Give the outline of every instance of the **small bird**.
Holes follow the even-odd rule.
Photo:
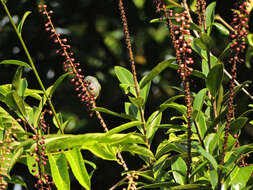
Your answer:
[[[99,97],[101,89],[101,86],[97,79],[98,78],[96,78],[92,76],[86,76],[84,79],[89,85],[87,89],[89,93],[94,93],[94,98],[95,100]]]

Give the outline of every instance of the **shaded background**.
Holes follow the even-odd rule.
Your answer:
[[[117,0],[80,0],[70,1],[50,0],[47,4],[54,12],[52,18],[58,31],[67,37],[75,54],[75,58],[80,61],[84,74],[96,76],[102,85],[102,93],[97,106],[105,107],[117,112],[124,112],[124,100],[127,100],[120,88],[113,72],[113,66],[120,65],[130,69],[127,52],[125,46]],[[157,23],[151,25],[149,21],[160,16],[155,10],[155,6],[151,0],[124,0],[133,46],[139,79],[158,63],[174,54],[166,25]],[[32,14],[28,18],[23,28],[23,36],[45,86],[49,87],[63,72],[62,64],[64,60],[55,53],[57,47],[49,37],[48,33],[44,31],[44,18],[38,11],[36,1],[20,0],[9,0],[7,5],[15,20],[20,20],[26,11],[31,10]],[[63,112],[65,118],[71,118],[71,123],[66,127],[66,132],[71,133],[103,132],[95,118],[89,118],[85,107],[81,104],[68,79],[63,84],[58,88],[53,98],[53,102],[57,111]],[[180,86],[180,79],[174,70],[168,69],[153,81],[147,104],[145,116],[149,115],[158,108],[159,104],[177,93],[171,86]],[[97,168],[92,179],[92,189],[98,190],[107,189],[121,179],[121,168],[116,162],[104,161],[84,151],[84,158],[95,163]],[[24,53],[10,24],[1,6],[0,11],[0,61],[7,59],[15,59],[27,61]],[[217,12],[229,23],[232,17],[231,11],[233,1],[217,1]],[[11,83],[16,66],[0,65],[0,84]],[[247,109],[247,105],[252,102],[248,97],[241,93],[236,100],[238,115]],[[239,68],[238,81],[253,80],[252,69],[247,69],[243,63]],[[139,169],[143,163],[138,158],[123,153],[126,158],[130,169]],[[222,44],[226,42],[226,37],[214,30],[215,41],[218,48],[214,50],[218,55],[222,50]],[[29,88],[40,88],[32,71],[26,71],[24,75],[28,81]],[[104,115],[105,121],[110,129],[125,122],[117,118]],[[33,179],[22,165],[17,165],[15,171],[22,176],[26,175],[30,185]],[[204,81],[192,77],[192,90],[196,92],[203,87]],[[253,132],[250,127],[246,127],[246,131],[242,135],[242,142],[248,143],[253,136]],[[161,131],[156,136],[155,141],[157,145],[166,135]],[[83,189],[74,181],[71,189]],[[201,63],[196,60],[195,67],[200,69]],[[172,110],[169,110],[166,117],[168,121]],[[29,101],[36,106],[38,102]],[[252,92],[252,85],[247,89]]]

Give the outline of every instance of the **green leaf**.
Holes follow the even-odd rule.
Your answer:
[[[123,151],[127,151],[133,154],[138,154],[152,159],[156,159],[155,158],[152,152],[147,148],[146,147],[135,144],[131,144],[123,146],[120,150]]]
[[[148,118],[146,125],[147,127],[146,136],[150,142],[151,144],[152,140],[152,139],[160,125],[162,117],[162,112],[156,111]]]
[[[203,139],[207,130],[206,120],[205,116],[203,112],[198,112],[197,116],[196,117],[196,121],[197,119],[200,135],[202,139]]]
[[[230,127],[229,131],[231,135],[235,135],[236,134],[241,130],[248,120],[248,118],[246,117],[240,117],[238,118],[232,122]]]
[[[26,118],[26,114],[27,116],[25,107],[24,103],[24,100],[20,97],[16,91],[13,91],[12,95],[15,102],[18,108],[18,110],[22,115],[25,119]]]
[[[26,89],[27,89],[28,84],[26,79],[22,79],[21,78],[19,87],[18,91],[18,95],[23,99],[24,99]]]
[[[10,177],[12,178],[11,179],[7,179],[6,181],[9,185],[9,183],[12,184],[19,184],[27,189],[27,186],[25,182],[21,177],[14,175]]]
[[[222,83],[223,77],[223,64],[218,64],[216,65],[212,68],[208,74],[206,81],[206,85],[210,92],[213,97],[215,97],[217,94],[220,87]]]
[[[32,69],[30,65],[22,61],[16,60],[3,60],[5,61],[1,61],[0,64],[9,64],[21,66],[26,67],[30,69]]]
[[[187,109],[186,106],[176,103],[173,102],[173,103],[166,104],[162,104],[160,105],[160,109],[158,110],[162,111],[168,108],[173,108],[180,112],[180,113],[185,114]]]
[[[187,178],[185,178],[187,170],[187,167],[185,161],[180,157],[177,158],[172,161],[171,167],[173,171],[177,171],[178,172],[173,172],[173,174],[174,178],[177,183],[182,185],[185,184],[185,179]]]
[[[218,166],[217,162],[213,156],[208,152],[196,143],[193,143],[193,148],[197,150],[200,154],[208,160],[215,170],[219,169],[218,168]]]
[[[152,168],[155,179],[157,179],[160,174],[162,171],[163,167],[164,167],[166,162],[168,159],[169,155],[167,154],[162,156],[158,159],[160,160],[158,160],[154,163]]]
[[[53,180],[58,190],[59,189],[70,190],[70,181],[69,176],[67,162],[64,153],[61,153],[57,154],[48,154],[49,161],[51,170],[51,175],[52,173]]]
[[[166,140],[161,143],[159,145],[156,151],[156,158],[160,158],[163,155],[171,151],[174,151],[180,153],[184,153],[185,151],[181,146],[180,144],[170,142]]]
[[[219,23],[215,22],[211,25],[215,26],[220,33],[226,36],[229,36],[230,34],[229,30],[223,25]]]
[[[22,75],[23,68],[20,66],[19,66],[16,71],[12,81],[12,89],[14,90],[18,90],[20,85],[20,82]]]
[[[253,54],[253,46],[248,46],[246,51],[245,60],[245,64],[247,68],[251,68],[251,61]]]
[[[103,159],[106,160],[112,160],[117,161],[117,159],[116,155],[119,148],[112,145],[107,144],[97,143],[98,144],[93,144],[89,145],[83,144],[82,149],[86,149],[88,150],[98,157]]]
[[[146,102],[148,97],[151,85],[151,81],[149,82],[141,89],[140,90],[140,95],[144,100],[144,106]],[[143,77],[140,82],[140,86],[142,84],[145,79],[145,77]]]
[[[36,159],[35,156],[30,156],[30,155],[28,152],[26,155],[26,164],[28,167],[30,174],[32,174],[34,177],[37,172],[38,174],[38,167],[37,163],[35,159]],[[34,173],[33,171],[34,169]]]
[[[127,129],[131,128],[135,126],[140,125],[143,123],[139,121],[131,121],[133,122],[129,122],[114,128],[105,133],[106,135],[110,135],[118,133]]]
[[[148,75],[146,75],[143,81],[143,82],[140,83],[140,88],[142,89],[146,84],[157,76],[164,70],[172,63],[176,61],[176,58],[171,58],[167,60],[166,60],[162,62],[161,62],[157,65],[150,71]]]
[[[0,130],[2,130],[2,132],[5,128],[9,128],[13,126],[13,125],[17,127],[17,129],[15,131],[16,135],[17,133],[17,138],[19,139],[23,138],[27,138],[24,136],[25,132],[21,125],[5,110],[1,107],[0,108],[0,116],[1,120],[0,125]]]
[[[128,97],[131,103],[132,103],[137,107],[142,107],[144,103],[144,98],[140,97],[135,98],[130,96]]]
[[[210,50],[212,48],[213,44],[212,38],[205,33],[201,33],[201,36],[199,38],[195,39],[195,44],[203,50]]]
[[[206,25],[207,27],[211,26],[214,21],[215,13],[216,2],[212,2],[214,3],[211,3],[207,6],[205,14],[206,16]]]
[[[235,173],[231,179],[231,183],[232,187],[234,190],[239,189],[244,189],[244,187],[246,187],[248,181],[252,174],[253,168],[253,166],[247,166],[243,167],[239,167],[241,168],[237,167],[234,173],[233,171],[231,175]]]
[[[145,4],[145,0],[133,0],[134,3],[137,8],[143,8],[144,4]]]
[[[140,122],[141,118],[140,112],[138,108],[139,107],[136,107],[133,103],[127,102],[125,102],[125,110],[126,114],[131,116],[134,117],[134,120],[139,120]]]
[[[50,97],[52,97],[53,94],[57,88],[62,82],[70,73],[66,73],[62,75],[61,75],[55,82],[52,87],[48,95]]]
[[[132,73],[123,67],[119,66],[115,66],[114,69],[115,73],[117,77],[120,82],[120,83],[125,84],[134,85],[134,81]],[[130,91],[134,96],[136,96],[136,92],[134,87],[133,89],[131,86]]]
[[[250,46],[253,46],[253,33],[251,33],[247,35],[247,39]]]
[[[82,155],[79,148],[75,148],[71,150],[65,152],[66,159],[67,159],[70,166],[75,177],[81,185],[85,188],[89,190],[91,189],[91,186],[90,177],[86,169]]]
[[[226,57],[230,56],[231,48],[231,46],[232,42],[231,42],[228,44],[227,45],[223,51],[219,56],[219,58],[218,56],[219,61],[223,61]]]
[[[97,111],[111,115],[122,118],[129,120],[136,120],[136,118],[128,114],[120,113],[121,114],[112,111],[106,108],[98,107],[96,107],[91,110],[93,111]]]
[[[31,11],[26,11],[28,12],[24,12],[26,13],[24,14],[22,19],[18,25],[18,27],[17,28],[19,33],[21,34],[22,32],[23,25],[25,21],[28,16],[28,15],[32,13]]]
[[[193,110],[196,110],[201,111],[204,101],[206,96],[207,90],[205,87],[204,89],[200,90],[197,94],[194,99],[193,106]]]

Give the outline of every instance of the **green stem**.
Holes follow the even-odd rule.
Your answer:
[[[42,82],[35,66],[32,59],[30,54],[24,41],[16,26],[10,13],[5,3],[1,0],[1,2],[7,15],[8,15],[10,21],[17,35],[24,50],[30,64],[37,79],[40,86],[43,91],[44,95],[45,95],[48,102],[56,119],[57,123],[62,134],[64,134],[64,132],[59,120],[56,114],[56,112],[51,100],[49,96],[47,95],[46,90]]]

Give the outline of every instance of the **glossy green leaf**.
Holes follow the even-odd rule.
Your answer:
[[[134,3],[137,8],[143,8],[144,4],[145,4],[145,0],[133,0]]]
[[[119,66],[115,66],[114,69],[115,73],[117,77],[120,82],[120,83],[125,84],[134,85],[134,81],[132,73],[123,67]],[[134,95],[136,96],[136,93],[135,88],[130,88],[130,92]]]
[[[131,128],[135,126],[140,125],[143,123],[139,121],[131,121],[133,122],[129,122],[119,126],[112,129],[107,132],[106,131],[106,135],[110,135],[118,133],[127,129]]]
[[[152,139],[160,125],[162,117],[162,112],[157,111],[153,113],[148,119],[146,123],[146,136],[151,143],[152,141]]]
[[[144,106],[146,102],[148,97],[151,85],[151,81],[147,83],[144,87],[140,89],[140,95],[144,100],[144,104],[143,102]],[[145,77],[143,77],[140,82],[140,85],[142,85],[142,84],[145,79]]]
[[[245,64],[247,68],[251,68],[251,62],[253,54],[253,46],[249,46],[246,51],[245,60]]]
[[[26,89],[27,91],[28,84],[26,79],[22,79],[21,78],[19,87],[18,91],[18,95],[23,99],[24,99],[25,93]]]
[[[106,108],[98,107],[96,107],[91,110],[96,111],[97,111],[111,115],[122,118],[129,120],[135,120],[137,119],[132,116],[128,114],[120,113],[121,114],[112,111]]]
[[[208,51],[212,48],[213,44],[212,38],[205,33],[201,33],[201,35],[199,39],[198,37],[195,41],[195,42],[200,48],[204,50],[208,50]]]
[[[18,90],[20,85],[20,82],[22,75],[23,68],[20,66],[19,66],[16,71],[12,81],[12,89],[14,90]]]
[[[217,94],[220,87],[222,83],[223,77],[223,64],[218,64],[216,65],[212,68],[208,74],[206,82],[206,85],[210,92],[213,97],[215,97]]]
[[[88,144],[83,144],[81,148],[84,149],[88,150],[98,157],[103,159],[106,160],[112,160],[117,161],[117,159],[116,155],[119,148],[118,146],[114,146],[109,144],[104,144],[101,142],[102,143]]]
[[[86,169],[82,155],[79,148],[75,148],[71,150],[65,152],[66,159],[67,159],[70,166],[75,177],[82,186],[88,190],[92,189],[91,188],[90,176],[89,175]]]
[[[166,163],[166,162],[168,159],[169,155],[167,154],[162,156],[154,163],[152,168],[155,179],[157,179]]]
[[[30,69],[32,69],[29,64],[26,63],[22,61],[16,60],[3,60],[5,61],[1,61],[0,64],[8,64],[21,66],[26,67]]]
[[[204,101],[206,96],[207,90],[205,87],[204,89],[200,90],[197,94],[194,99],[193,106],[193,110],[196,110],[201,111]]]
[[[26,118],[26,114],[27,116],[25,107],[24,103],[24,100],[20,97],[16,91],[13,91],[12,95],[15,102],[18,108],[18,110],[22,115],[25,119]]]
[[[185,114],[187,109],[186,106],[176,103],[172,102],[174,103],[165,104],[161,104],[160,106],[160,110],[164,110],[168,108],[172,108],[177,110],[178,111],[183,114]]]
[[[197,150],[200,154],[208,160],[215,170],[219,169],[218,168],[218,164],[214,157],[208,152],[199,145],[196,143],[194,143],[193,146],[193,148]]]
[[[198,112],[197,117],[196,115],[196,120],[198,124],[199,130],[198,128],[201,138],[203,139],[207,130],[206,120],[205,116],[203,112]]]
[[[224,125],[220,127],[217,133],[213,134],[213,133],[207,135],[204,141],[205,143],[206,148],[211,155],[216,148],[217,148],[219,141],[220,138],[225,127],[225,125]]]
[[[1,120],[0,125],[0,129],[2,130],[6,128],[9,128],[14,125],[18,128],[17,129],[15,132],[17,135],[17,137],[18,139],[23,138],[27,138],[24,136],[25,132],[21,125],[4,109],[1,106],[0,108],[0,116]]]
[[[144,103],[144,98],[140,97],[135,98],[130,96],[128,97],[131,103],[132,103],[137,107],[142,107]]]
[[[96,144],[112,144],[116,146],[121,145],[134,143],[139,144],[145,144],[145,141],[143,136],[142,135],[130,133],[126,134],[119,134],[107,135],[103,133],[90,133],[92,134],[86,133],[88,134],[78,135],[70,135],[52,136],[51,138],[47,138],[45,141],[46,150],[49,152],[59,151],[57,150],[61,149],[65,149],[79,147],[89,148],[90,144],[92,146]]]
[[[211,26],[214,21],[215,13],[216,2],[213,2],[211,3],[207,6],[205,14],[206,18],[206,25],[207,27]]]
[[[248,120],[248,118],[246,117],[240,117],[238,118],[232,122],[229,130],[230,134],[233,135],[237,134],[244,126]]]
[[[225,26],[219,23],[215,22],[211,25],[215,26],[220,33],[226,36],[229,36],[230,32]]]
[[[28,12],[24,12],[26,13],[24,14],[22,19],[18,25],[18,27],[17,28],[19,33],[21,34],[22,32],[23,25],[25,21],[28,16],[28,15],[32,13],[31,11],[26,11]]]
[[[125,102],[125,111],[127,115],[133,116],[134,120],[138,120],[141,121],[141,117],[139,109],[132,103],[128,102]]]
[[[221,61],[225,60],[225,57],[226,59],[229,55],[230,57],[231,47],[232,42],[230,42],[230,44],[229,42],[223,51],[219,56],[218,58],[220,62]]]
[[[63,152],[58,154],[48,154],[49,161],[52,175],[54,183],[58,189],[70,190],[70,180],[68,170],[67,161]]]
[[[120,150],[123,151],[127,151],[133,154],[138,154],[144,156],[148,158],[155,159],[155,158],[152,152],[147,148],[146,147],[135,144],[131,144],[123,146]]]
[[[30,174],[34,175],[33,176],[37,173],[38,173],[38,166],[36,160],[35,161],[36,157],[35,156],[31,157],[33,156],[29,156],[31,155],[27,153],[26,156],[26,164],[28,167]],[[35,168],[34,166],[35,164]],[[34,169],[34,173],[33,171]]]
[[[157,76],[164,70],[172,63],[176,61],[176,58],[171,58],[167,60],[166,60],[162,62],[161,62],[157,65],[150,71],[148,75],[146,75],[142,83],[140,83],[140,88],[142,89],[146,84]]]
[[[61,75],[55,82],[52,87],[48,95],[50,97],[52,97],[53,94],[57,88],[63,81],[70,73],[66,73],[62,75]]]
[[[185,150],[184,150],[180,144],[181,143],[173,143],[166,140],[161,143],[159,145],[156,151],[156,158],[160,158],[163,155],[170,152],[170,151],[174,151],[179,153],[183,153],[187,151]]]
[[[236,167],[235,171],[230,174],[234,177],[231,178],[231,185],[233,190],[239,189],[243,189],[245,188],[248,181],[252,174],[253,168],[253,166],[247,166],[243,167]]]
[[[177,171],[178,172],[173,172],[173,174],[174,178],[177,183],[182,185],[185,184],[185,179],[186,181],[185,175],[186,177],[187,167],[185,161],[180,157],[176,158],[176,159],[172,161],[171,167],[173,171]]]
[[[253,33],[251,33],[247,35],[247,39],[250,46],[253,46]]]

